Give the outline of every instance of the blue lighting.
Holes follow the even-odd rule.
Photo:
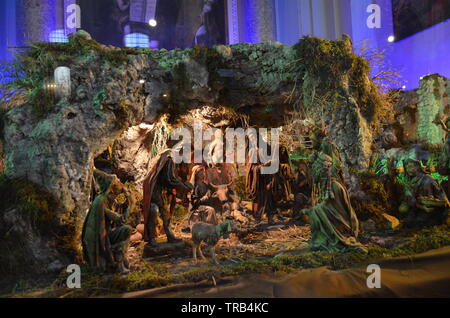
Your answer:
[[[244,0],[242,3],[243,14],[244,14],[245,27],[243,31],[244,42],[253,43],[257,43],[261,42],[258,31],[260,26],[260,22],[258,19],[258,0]]]
[[[65,34],[65,30],[63,29],[61,29],[50,32],[49,38],[49,42],[56,43],[69,43],[68,38]]]
[[[145,34],[139,33],[130,33],[125,36],[125,46],[128,47],[133,47],[148,48],[150,47],[150,43],[149,36]]]

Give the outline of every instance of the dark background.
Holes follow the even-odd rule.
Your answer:
[[[204,0],[158,0],[156,7],[156,16],[157,26],[152,28],[148,25],[148,21],[140,23],[132,23],[132,32],[137,32],[149,35],[150,39],[159,41],[159,48],[171,49],[178,48],[183,49],[194,45],[196,32],[201,25],[201,16]],[[121,11],[118,6],[116,0],[78,0],[81,10],[81,28],[87,31],[94,39],[103,44],[120,47],[124,46],[124,29],[127,24],[130,24],[129,17],[129,11]],[[212,11],[208,13],[206,19],[208,35],[199,43],[208,46],[219,44],[226,44],[226,5],[225,0],[216,0],[212,6]],[[129,0],[121,0],[126,3]]]
[[[392,0],[394,28],[394,33],[396,40],[401,40],[445,20],[450,19],[450,0]]]

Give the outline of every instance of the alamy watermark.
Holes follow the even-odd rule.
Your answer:
[[[367,277],[366,283],[367,287],[371,289],[376,288],[381,288],[381,269],[379,265],[375,264],[371,264],[367,266],[366,272],[371,274]]]
[[[208,164],[235,163],[243,164],[248,163],[261,163],[261,174],[273,174],[278,172],[279,168],[279,141],[280,129],[271,127],[270,131],[266,128],[260,128],[257,130],[254,128],[227,128],[225,131],[225,141],[222,129],[214,128],[203,129],[201,120],[194,121],[193,134],[189,128],[178,128],[173,131],[170,136],[171,140],[180,140],[173,148],[174,162],[178,164],[182,162],[191,164],[192,160],[196,163],[206,162]],[[246,146],[246,140],[248,140],[248,149]],[[193,156],[192,153],[192,143],[193,145]]]
[[[66,26],[68,29],[72,29],[76,30],[77,28],[81,28],[81,9],[79,5],[75,4],[71,4],[67,6],[66,11],[67,16],[66,21]]]
[[[81,287],[81,269],[79,265],[75,264],[71,264],[67,267],[66,272],[71,274],[66,278],[66,284],[68,288],[73,289],[80,289]]]
[[[366,21],[366,24],[368,28],[372,29],[377,28],[381,28],[381,8],[379,5],[375,4],[371,4],[367,7],[366,11],[367,13],[371,13],[368,17]]]

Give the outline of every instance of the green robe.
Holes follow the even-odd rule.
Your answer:
[[[113,253],[123,252],[124,245],[131,235],[132,229],[130,226],[122,224],[121,216],[108,208],[108,193],[103,193],[96,197],[86,217],[83,228],[82,237],[83,252],[86,260],[92,266],[104,269],[107,263],[114,264],[115,260]],[[117,225],[112,229],[112,224]]]
[[[89,210],[84,223],[82,236],[83,252],[86,260],[91,266],[102,267],[106,265],[107,260],[112,262],[113,258],[111,252],[111,248],[106,228],[106,223],[104,209],[105,211],[105,201],[107,201],[107,193],[102,193],[96,197]]]
[[[333,178],[331,182],[331,187],[329,197],[325,199],[321,202],[304,212],[309,215],[309,221],[311,228],[312,237],[310,241],[310,250],[316,250],[339,251],[351,250],[355,250],[365,251],[364,246],[357,242],[357,238],[359,230],[359,223],[355,213],[351,205],[348,191],[337,179]]]
[[[337,179],[338,177],[341,182],[343,181],[342,171],[343,165],[338,148],[337,147],[333,142],[326,139],[322,143],[320,148],[320,152],[328,156],[332,159],[332,164],[331,175],[336,177]]]

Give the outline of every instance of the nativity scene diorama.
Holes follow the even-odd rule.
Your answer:
[[[445,257],[450,240],[450,107],[450,80],[435,73],[422,78],[418,90],[388,89],[370,74],[375,60],[355,52],[349,35],[333,41],[307,35],[291,46],[275,42],[252,44],[213,45],[179,49],[120,48],[96,42],[87,31],[80,30],[69,36],[66,43],[35,42],[9,66],[11,80],[1,87],[3,98],[0,111],[0,264],[2,293],[44,297],[140,296],[147,297],[186,297],[207,295],[221,297],[318,297],[351,296],[415,296],[421,281],[445,280],[449,273],[436,261]],[[411,275],[402,281],[394,272],[415,257],[436,267],[419,277]],[[366,287],[368,264],[379,264],[384,275],[379,288]],[[80,270],[79,287],[68,285],[74,271],[67,268]],[[396,73],[385,70],[383,81],[395,80]],[[449,288],[436,284],[435,294]]]

